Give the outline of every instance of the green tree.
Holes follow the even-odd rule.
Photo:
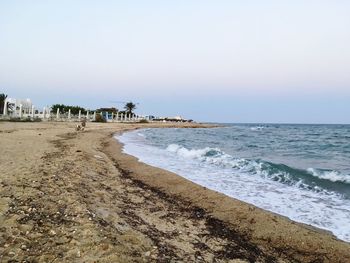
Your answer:
[[[6,96],[3,92],[1,95],[0,93],[0,114],[3,114],[4,104],[5,106],[5,101],[7,97],[7,94]]]
[[[68,113],[69,109],[71,110],[71,114],[76,115],[80,112],[79,111],[80,109],[82,114],[86,114],[86,109],[83,108],[79,106],[72,106],[61,104],[55,104],[51,106],[51,108],[52,112],[56,113],[58,108],[59,110],[59,112],[63,114],[66,113]]]
[[[128,114],[132,114],[134,112],[132,111],[136,109],[136,105],[134,103],[130,102],[129,102],[125,104],[124,108]]]

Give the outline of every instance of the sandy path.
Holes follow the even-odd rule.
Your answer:
[[[128,158],[120,153],[110,136],[113,132],[136,127],[132,125],[104,124],[89,124],[87,131],[78,133],[74,131],[74,124],[58,123],[0,123],[0,144],[2,153],[0,157],[0,262],[299,262],[303,262],[303,250],[290,253],[279,252],[274,249],[267,249],[264,243],[258,242],[244,231],[227,226],[220,213],[216,216],[213,211],[209,214],[205,204],[197,204],[190,198],[183,198],[184,194],[178,195],[166,189],[152,181],[143,180],[133,168],[141,169],[142,175],[151,178],[159,173],[159,169],[140,167],[136,164],[124,163],[117,158]],[[331,261],[318,253],[304,255],[305,262],[348,262],[340,260]],[[190,197],[193,188],[191,183],[187,190]],[[346,260],[346,254],[339,257]],[[334,250],[338,253],[344,250]],[[188,185],[181,181],[181,185]]]

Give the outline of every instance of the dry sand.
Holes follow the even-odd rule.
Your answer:
[[[121,146],[112,137],[113,133],[140,127],[163,126],[167,124],[97,124],[89,123],[86,132],[74,132],[75,123],[16,123],[0,122],[0,262],[350,262],[350,244],[338,240],[329,233],[291,221],[287,219],[225,196],[192,183],[172,173],[140,163],[136,158],[121,153]]]

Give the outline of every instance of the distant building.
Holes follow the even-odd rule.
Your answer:
[[[174,117],[160,117],[152,119],[155,121],[170,122],[193,122],[193,120],[191,120],[185,119],[180,116],[176,116]]]
[[[24,114],[31,114],[33,107],[33,105],[30,99],[29,98],[25,99],[6,98],[4,105],[3,115],[9,115],[14,117],[21,116]]]
[[[155,118],[155,116],[151,115],[146,115],[145,117],[144,115],[144,119],[145,119],[149,121],[153,121]]]

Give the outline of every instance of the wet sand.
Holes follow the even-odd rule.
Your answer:
[[[97,124],[89,123],[86,132],[74,132],[75,123],[18,123],[0,122],[0,262],[350,262],[350,244],[338,240],[327,232],[300,224],[199,186],[175,174],[138,162],[136,158],[121,153],[121,145],[111,137],[114,133],[141,127],[166,127],[168,124]]]

